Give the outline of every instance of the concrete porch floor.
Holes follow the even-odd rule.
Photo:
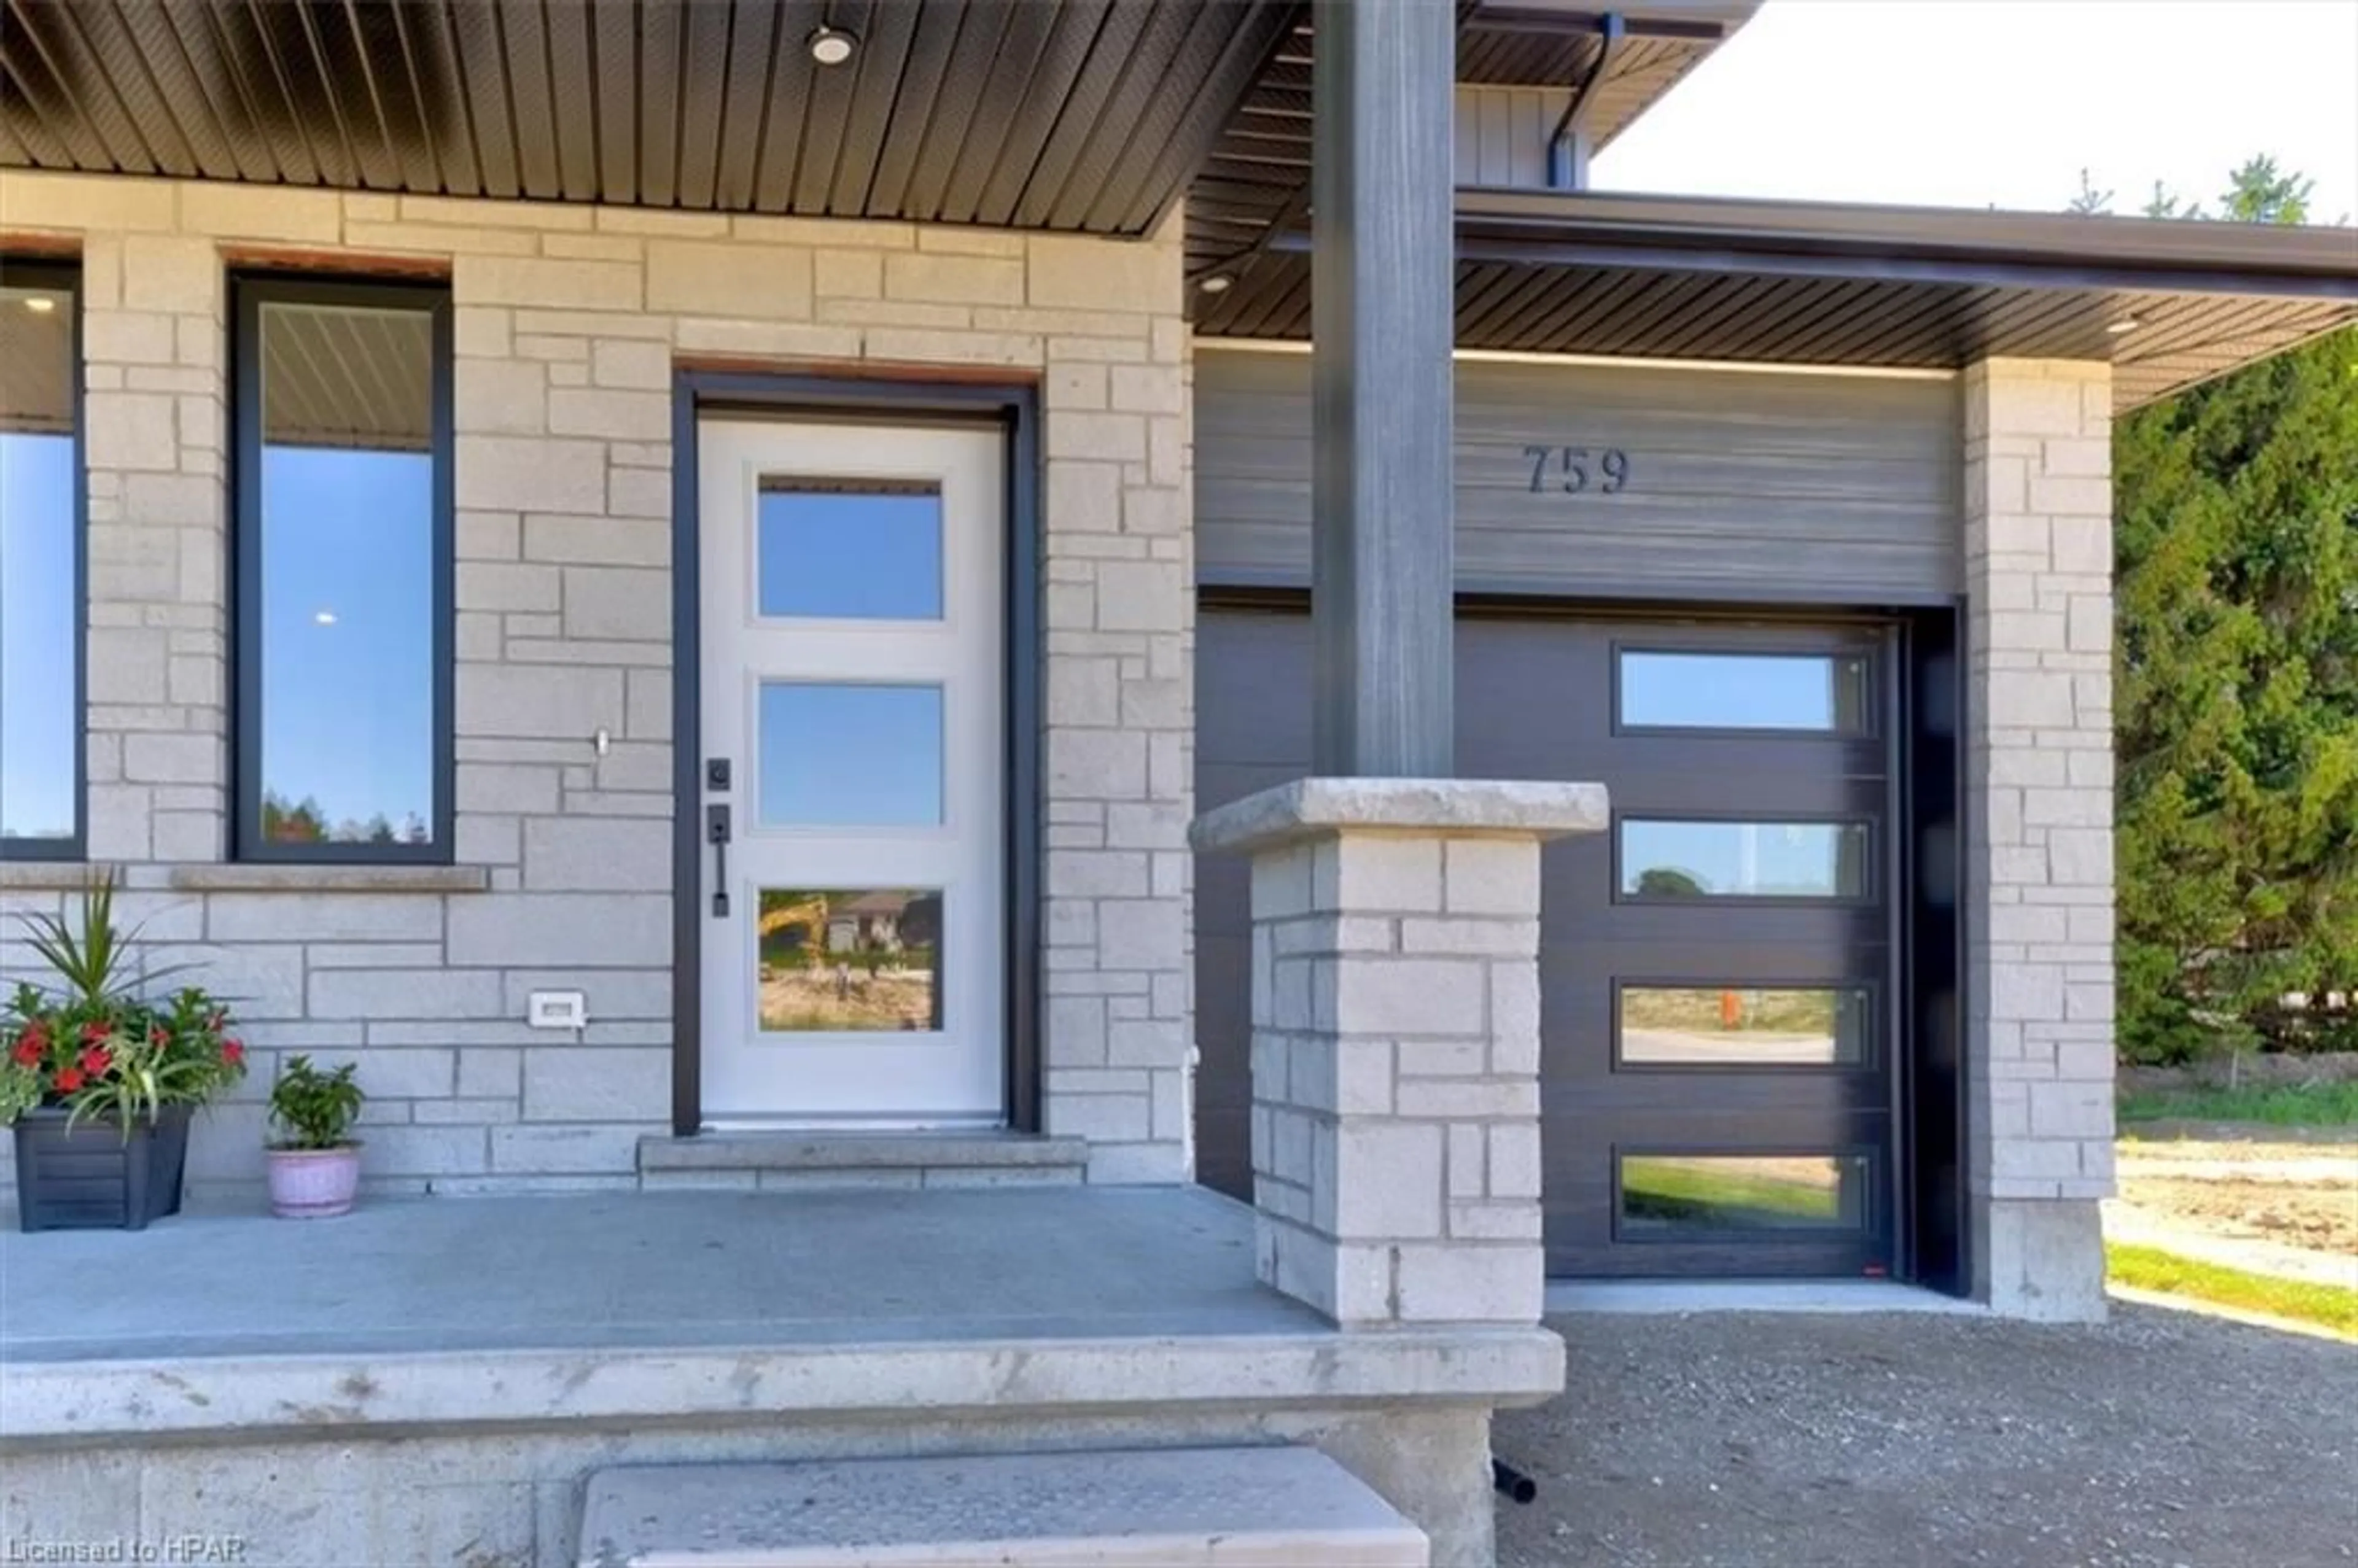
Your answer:
[[[554,1567],[576,1563],[584,1477],[606,1466],[1311,1444],[1336,1459],[1427,1531],[1439,1564],[1490,1561],[1489,1412],[1549,1398],[1563,1388],[1563,1344],[1546,1329],[1455,1325],[1347,1334],[1255,1281],[1249,1210],[1203,1189],[1074,1187],[971,1191],[709,1192],[378,1201],[335,1221],[187,1216],[144,1231],[0,1235],[0,1530],[12,1540],[111,1541],[207,1531],[238,1539],[247,1568],[376,1568],[398,1561]]]
[[[82,1231],[0,1235],[0,1362],[531,1349],[876,1345],[918,1341],[1321,1333],[1321,1318],[1255,1281],[1250,1211],[1203,1188],[1136,1188],[979,1191],[701,1192],[375,1201],[331,1221],[279,1221],[259,1217],[188,1216],[158,1222],[146,1232]]]

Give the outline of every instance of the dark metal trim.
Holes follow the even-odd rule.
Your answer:
[[[1570,97],[1552,132],[1548,145],[1548,184],[1556,189],[1579,189],[1586,186],[1587,157],[1575,154],[1574,137],[1586,137],[1588,111],[1594,106],[1595,88],[1606,77],[1614,59],[1629,32],[1628,19],[1619,11],[1608,11],[1595,21],[1601,39],[1595,61]]]
[[[1604,23],[1617,15],[1623,16],[1631,34],[1639,38],[1719,43],[1738,30],[1758,9],[1757,0],[1695,0],[1694,4],[1674,7],[1643,4],[1605,11],[1551,5],[1542,0],[1479,0],[1464,24],[1467,30],[1568,34],[1600,31]]]
[[[240,271],[230,276],[232,390],[230,472],[234,514],[230,537],[232,648],[231,860],[259,863],[455,863],[455,634],[454,361],[451,294],[448,283],[405,280],[330,280],[313,275]],[[281,844],[260,837],[262,711],[261,405],[260,309],[269,302],[418,311],[430,318],[432,369],[429,451],[432,460],[431,662],[433,687],[433,840],[429,845]]]
[[[1893,820],[1904,836],[1901,880],[1907,892],[1894,909],[1900,1052],[1894,1057],[1894,1148],[1905,1154],[1898,1167],[1901,1247],[1896,1274],[1959,1297],[1971,1292],[1974,1271],[1970,1169],[1972,1120],[1966,992],[1969,910],[1965,909],[1968,820],[1965,797],[1968,703],[1966,618],[1961,600],[1902,619],[1894,633],[1907,683],[1898,698],[1900,757],[1894,772]]]
[[[1455,589],[1461,614],[1470,606],[1491,607],[1516,613],[1547,613],[1552,606],[1565,606],[1581,614],[1606,613],[1619,606],[1635,614],[1660,613],[1664,608],[1702,607],[1736,615],[1753,611],[1781,616],[1855,619],[1873,616],[1878,611],[1946,607],[1953,602],[1952,593],[1878,593],[1871,604],[1826,600],[1823,587],[1805,584],[1654,583],[1635,584],[1602,579],[1586,581],[1583,596],[1535,592],[1517,579],[1460,575]],[[1197,592],[1205,602],[1219,605],[1306,608],[1310,600],[1306,573],[1302,571],[1221,568],[1197,572]]]
[[[702,872],[699,520],[697,461],[698,419],[704,415],[739,413],[894,424],[995,424],[1006,438],[1005,697],[1006,1067],[1005,1113],[1013,1130],[1031,1132],[1041,1128],[1043,1080],[1040,1057],[1043,708],[1044,665],[1040,601],[1044,531],[1039,481],[1040,447],[1037,392],[1030,384],[840,378],[809,374],[682,369],[674,375],[673,720],[675,814],[673,1129],[681,1137],[700,1131]]]
[[[2358,248],[2346,230],[2209,223],[2061,214],[2023,214],[1879,205],[1461,188],[1455,205],[1462,258],[1755,273],[1783,270],[1804,276],[1926,279],[1976,284],[2105,287],[2358,298]]]
[[[672,644],[673,687],[671,731],[674,768],[672,1056],[672,1126],[675,1136],[695,1136],[701,1128],[701,925],[705,911],[701,892],[704,849],[702,820],[703,777],[700,725],[700,566],[698,410],[691,376],[676,373],[673,391]]]
[[[1537,266],[1587,267],[2050,289],[2099,289],[2358,301],[2358,250],[2347,230],[2064,215],[2006,214],[1921,208],[1460,187],[1455,193],[1457,260]],[[1311,254],[1311,235],[1296,227],[1268,240],[1267,250],[1293,256]]]
[[[80,263],[49,257],[20,259],[0,254],[0,274],[9,285],[62,291],[69,295],[71,318],[69,338],[73,491],[72,496],[73,654],[71,682],[74,822],[70,837],[59,838],[0,838],[0,861],[79,861],[86,857],[88,838],[88,657],[90,594],[88,476],[86,445],[83,295]]]

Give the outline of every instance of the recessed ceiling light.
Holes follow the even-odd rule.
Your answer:
[[[2135,317],[2122,317],[2106,323],[2105,330],[2112,335],[2121,335],[2136,330],[2142,323]]]
[[[324,627],[336,625],[338,619],[336,613],[329,610],[319,610],[313,617],[315,624]]]
[[[830,67],[843,64],[850,59],[857,47],[857,38],[849,32],[823,24],[809,36],[807,48],[812,59],[820,65]]]
[[[23,299],[24,308],[28,311],[37,314],[48,314],[54,311],[57,302],[53,297],[43,295],[29,295]]]
[[[1213,295],[1225,293],[1233,287],[1235,279],[1228,275],[1216,273],[1200,279],[1197,286],[1201,292]]]

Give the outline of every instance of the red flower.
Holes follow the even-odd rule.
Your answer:
[[[17,1065],[27,1068],[37,1066],[44,1054],[46,1041],[28,1029],[20,1035],[13,1050],[13,1058]]]
[[[56,1075],[56,1086],[59,1091],[70,1093],[83,1087],[84,1075],[81,1068],[70,1065]]]
[[[232,1039],[224,1042],[222,1047],[222,1059],[225,1064],[234,1066],[242,1064],[245,1049],[239,1041]]]
[[[152,1044],[160,1047],[166,1044],[168,1039],[168,1031],[160,1024],[151,1025],[149,1036]]]
[[[94,1022],[85,1026],[82,1031],[82,1037],[84,1044],[93,1045],[103,1043],[111,1037],[113,1032],[108,1024],[102,1022]]]
[[[91,1047],[82,1053],[79,1061],[80,1071],[93,1077],[103,1075],[113,1064],[110,1053],[103,1047]]]

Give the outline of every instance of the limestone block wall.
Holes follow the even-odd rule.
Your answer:
[[[1964,379],[1964,535],[1969,654],[1967,807],[1969,1168],[1977,1292],[2003,1310],[2042,1318],[2101,1316],[2103,1267],[2098,1201],[2113,1192],[2114,994],[2111,370],[2102,363],[1991,359],[1969,367]]]
[[[1259,1277],[1348,1327],[1424,1321],[1537,1324],[1542,1311],[1539,989],[1540,847],[1537,839],[1344,830],[1258,849],[1252,866],[1252,1147]]]
[[[1093,1179],[1177,1181],[1186,1167],[1185,1057],[1191,1039],[1192,595],[1189,368],[1176,219],[1147,243],[924,226],[438,199],[15,172],[0,173],[0,241],[77,252],[82,271],[89,490],[89,856],[121,871],[159,960],[197,960],[238,1003],[257,1067],[240,1100],[200,1125],[193,1176],[211,1184],[257,1182],[261,1089],[282,1052],[358,1061],[371,1095],[368,1171],[378,1186],[432,1191],[630,1184],[637,1138],[670,1123],[672,660],[669,579],[674,366],[701,357],[807,373],[891,364],[1035,382],[1044,451],[1044,1040],[1046,1130],[1091,1139]],[[423,267],[448,275],[455,309],[456,860],[438,877],[220,867],[228,836],[227,273],[287,259],[354,273]],[[0,910],[58,909],[78,868],[0,865]],[[526,992],[585,989],[592,1022],[578,1038],[525,1027]]]

